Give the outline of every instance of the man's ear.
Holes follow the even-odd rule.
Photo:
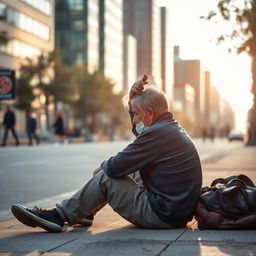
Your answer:
[[[153,108],[149,107],[148,109],[150,120],[151,118],[151,122],[154,121],[155,117],[155,110],[154,112]]]

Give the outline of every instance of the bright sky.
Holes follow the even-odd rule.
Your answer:
[[[205,16],[211,10],[216,10],[218,0],[158,0],[159,5],[167,7],[169,11],[170,29],[170,36],[174,45],[180,45],[180,55],[182,59],[197,59],[201,60],[202,69],[211,73],[212,86],[216,86],[221,95],[230,103],[236,115],[236,125],[238,129],[245,130],[246,124],[247,111],[251,107],[252,101],[252,96],[250,92],[251,86],[251,71],[250,58],[245,54],[229,53],[225,44],[216,45],[216,39],[224,30],[223,25],[217,25],[210,21],[200,19],[201,16]]]

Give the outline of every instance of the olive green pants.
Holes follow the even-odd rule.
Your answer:
[[[80,190],[70,198],[61,202],[61,203],[56,204],[56,208],[59,214],[72,225],[79,223],[83,219],[101,209],[107,202],[113,209],[116,212],[125,219],[138,227],[149,228],[173,228],[173,227],[161,221],[152,209],[150,205],[146,188],[138,183],[129,176],[114,179],[107,176],[103,171],[101,171],[96,175]]]

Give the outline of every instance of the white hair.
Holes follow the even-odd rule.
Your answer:
[[[142,94],[134,96],[131,101],[130,103],[139,107],[145,110],[149,108],[152,108],[155,112],[158,115],[169,110],[169,103],[166,95],[162,90],[155,86],[148,86],[143,92]]]

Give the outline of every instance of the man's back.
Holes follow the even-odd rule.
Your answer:
[[[178,124],[172,117],[171,112],[165,112],[156,119],[154,123],[150,126],[141,134],[126,148],[115,156],[104,163],[102,167],[109,177],[121,177],[129,174],[137,170],[140,170],[141,177],[146,188],[148,189],[150,197],[150,204],[158,216],[167,223],[182,226],[192,218],[196,202],[200,195],[202,181],[201,164],[197,151],[192,141],[185,131]]]

